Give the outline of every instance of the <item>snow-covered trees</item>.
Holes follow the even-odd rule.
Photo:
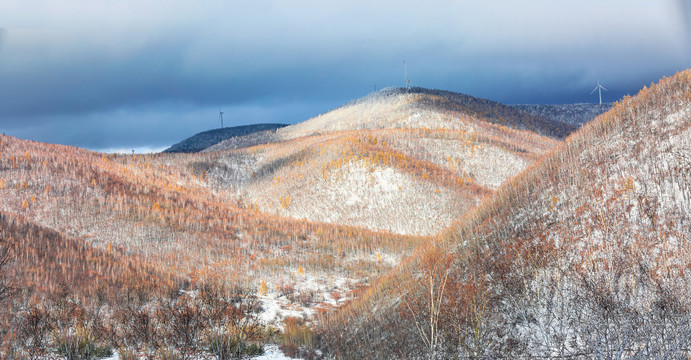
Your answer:
[[[638,358],[686,358],[691,354],[690,303],[691,226],[690,199],[691,164],[687,155],[691,145],[691,71],[686,71],[669,78],[631,98],[626,99],[567,139],[566,143],[503,186],[435,243],[453,257],[445,294],[461,293],[436,302],[426,300],[425,287],[418,285],[414,292],[390,279],[412,284],[418,283],[426,254],[435,254],[431,245],[406,262],[399,273],[379,281],[365,298],[324,322],[358,338],[348,344],[337,340],[324,344],[335,356],[349,358],[343,347],[384,349],[372,357],[387,358],[394,347],[413,357],[427,357],[426,343],[411,341],[410,333],[417,335],[421,317],[410,319],[409,312],[390,309],[406,309],[411,296],[422,302],[421,310],[442,304],[440,316],[456,326],[439,326],[445,344],[435,353],[446,357],[553,358],[588,358],[611,359]],[[365,337],[373,325],[388,331],[378,337]],[[440,268],[435,277],[444,278],[448,270]],[[335,330],[322,330],[330,340]],[[338,324],[348,318],[347,325]]]

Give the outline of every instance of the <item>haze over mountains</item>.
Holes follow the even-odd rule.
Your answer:
[[[149,357],[176,341],[176,308],[199,314],[198,338],[186,345],[198,355],[218,344],[215,331],[236,335],[239,324],[230,315],[220,327],[206,295],[218,285],[238,310],[248,301],[256,301],[241,318],[258,320],[254,326],[283,330],[286,343],[308,352],[316,346],[335,358],[396,358],[605,356],[615,350],[642,357],[688,354],[691,328],[689,321],[691,277],[691,167],[691,73],[685,71],[622,102],[578,130],[580,120],[555,121],[544,112],[531,112],[462,94],[418,88],[382,90],[295,125],[270,124],[214,130],[191,137],[159,155],[112,155],[0,136],[0,235],[17,262],[9,273],[32,290],[11,301],[16,310],[28,302],[37,307],[2,313],[5,329],[17,329],[42,308],[47,319],[61,319],[58,304],[73,301],[80,314],[99,314],[96,298],[114,309],[111,315],[93,315],[104,323],[84,323],[75,318],[55,332],[67,337],[86,331],[89,342]],[[258,333],[255,338],[234,338],[235,344],[266,341]],[[146,331],[127,319],[153,319]],[[38,349],[35,340],[27,338],[24,348]],[[2,330],[0,337],[8,340],[15,330]]]

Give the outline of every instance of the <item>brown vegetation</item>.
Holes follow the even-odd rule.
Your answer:
[[[314,195],[315,185],[333,186],[352,169],[363,170],[371,184],[377,175],[394,174],[407,182],[387,185],[394,193],[391,199],[402,199],[405,194],[417,196],[419,203],[400,202],[397,207],[378,207],[370,214],[360,202],[347,212],[356,216],[387,219],[408,225],[422,223],[412,234],[433,234],[495,192],[496,187],[559,142],[523,129],[531,129],[530,116],[522,115],[515,121],[492,103],[459,106],[441,94],[399,94],[392,103],[375,110],[384,115],[390,105],[395,118],[381,118],[371,126],[311,132],[312,123],[276,132],[286,141],[225,152],[197,154],[107,155],[67,146],[49,145],[0,135],[0,269],[9,267],[0,280],[1,313],[0,340],[3,356],[39,358],[54,350],[71,359],[90,358],[116,348],[121,358],[194,358],[206,350],[223,360],[258,350],[255,343],[271,335],[273,328],[259,322],[261,297],[284,296],[294,309],[319,308],[320,317],[350,303],[340,314],[351,314],[355,320],[371,299],[389,296],[395,300],[381,308],[390,313],[366,331],[365,339],[376,339],[377,325],[392,330],[396,318],[404,328],[416,329],[396,338],[394,346],[381,350],[406,358],[407,344],[424,343],[426,352],[438,353],[451,334],[477,354],[492,333],[485,318],[496,311],[494,288],[481,275],[499,265],[517,270],[516,259],[498,261],[491,250],[475,251],[459,257],[423,256],[427,269],[420,275],[386,275],[380,288],[366,288],[368,281],[398,265],[399,258],[432,241],[431,237],[395,235],[356,221],[337,220],[330,223],[294,219],[309,197],[332,208],[346,203]],[[316,336],[308,319],[287,318],[284,322],[284,344],[302,356],[312,356],[316,338],[329,339],[328,332]],[[453,317],[443,313],[451,293],[459,295]],[[459,272],[459,262],[485,264],[484,270]],[[402,298],[395,284],[417,284]],[[627,198],[635,195],[630,183],[622,179]],[[415,297],[413,289],[426,286],[425,298]],[[333,339],[333,350],[354,339]],[[513,249],[512,256],[534,250],[526,241],[526,250]],[[425,124],[409,122],[414,114],[422,115]],[[318,283],[318,290],[303,287],[306,281]],[[434,250],[445,254],[447,241]],[[434,112],[434,106],[442,106],[444,112]],[[298,139],[303,129],[310,135]],[[434,212],[444,216],[429,220]],[[498,166],[489,166],[499,156]],[[408,216],[418,211],[419,219]]]

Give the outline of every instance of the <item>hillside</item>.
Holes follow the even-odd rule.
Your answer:
[[[220,142],[226,140],[258,133],[265,133],[269,134],[275,132],[276,129],[286,126],[286,124],[255,124],[249,125],[222,128],[210,130],[198,133],[173,145],[162,152],[169,153],[190,153],[199,152]],[[263,142],[257,142],[250,145],[259,144]],[[244,145],[248,146],[251,144]]]
[[[9,249],[10,259],[22,259],[20,264],[10,269],[13,273],[14,280],[25,292],[24,296],[45,296],[49,294],[56,294],[66,290],[79,289],[79,295],[87,299],[93,297],[103,288],[121,288],[136,285],[146,287],[152,292],[181,285],[180,279],[174,274],[158,272],[146,266],[141,259],[117,248],[99,249],[80,239],[66,236],[57,231],[30,223],[20,216],[0,212],[0,244]]]
[[[47,238],[68,244],[59,258],[64,278],[39,285],[31,298],[37,301],[62,286],[66,293],[89,302],[101,290],[114,302],[117,287],[137,285],[117,271],[101,272],[120,267],[98,259],[94,264],[75,260],[83,254],[87,259],[114,256],[133,271],[143,271],[173,287],[164,289],[142,284],[149,299],[138,304],[154,310],[166,302],[159,295],[176,289],[190,291],[217,282],[230,289],[261,293],[261,320],[268,326],[282,326],[283,319],[289,316],[310,319],[317,313],[352,300],[354,291],[399,263],[400,259],[429,238],[417,236],[438,233],[498,187],[559,142],[553,139],[470,117],[457,118],[458,130],[415,128],[340,131],[276,141],[257,146],[255,136],[262,140],[283,136],[277,129],[232,138],[234,150],[183,154],[124,155],[102,154],[72,147],[33,142],[6,136],[0,137],[0,212],[21,218],[22,226],[38,228],[19,243],[42,243]],[[51,276],[36,268],[36,251],[32,251],[16,264],[23,282],[40,283]],[[380,109],[382,117],[389,108],[384,102]],[[99,270],[82,274],[90,266]]]
[[[550,148],[558,144],[557,140],[511,126],[530,128],[545,126],[548,132],[565,129],[503,105],[459,94],[415,88],[410,93],[400,89],[383,90],[307,121],[279,129],[270,138],[273,143],[237,150],[241,137],[224,141],[206,150],[200,160],[188,166],[204,172],[215,189],[229,192],[229,198],[272,214],[306,220],[355,226],[407,235],[432,235],[442,230],[487,196],[491,195],[500,184],[518,173]]]
[[[11,272],[0,271],[0,293],[3,276],[12,275],[19,283],[33,285],[33,291],[15,295],[7,305],[0,306],[0,329],[14,329],[36,319],[35,332],[62,334],[76,343],[84,341],[115,347],[127,353],[153,357],[161,349],[193,349],[198,355],[219,344],[214,331],[237,335],[238,319],[258,333],[252,338],[235,339],[228,342],[246,345],[284,328],[288,343],[311,346],[313,332],[305,325],[321,315],[355,300],[372,280],[398,266],[402,259],[493,194],[503,184],[561,142],[556,139],[513,127],[534,127],[532,116],[492,103],[463,107],[437,94],[392,92],[393,96],[379,94],[322,115],[343,123],[343,130],[319,117],[293,126],[238,136],[223,142],[225,150],[144,155],[118,155],[0,136],[0,232],[10,241],[0,241],[0,253],[9,246],[16,261]],[[19,349],[11,336],[21,336],[24,352],[42,353],[64,341],[54,336],[44,342],[35,335],[0,331],[0,344],[13,344],[3,354]],[[199,323],[179,323],[194,313]],[[213,311],[230,306],[242,313]],[[290,334],[291,330],[305,333],[299,337]]]
[[[580,103],[578,104],[547,105],[534,104],[512,105],[512,107],[529,113],[538,116],[554,121],[570,124],[578,127],[592,120],[601,114],[612,108],[613,104],[609,103],[601,104]]]
[[[435,243],[421,249],[397,271],[383,278],[359,300],[321,321],[322,346],[337,358],[449,358],[453,357],[508,358],[687,358],[691,353],[691,195],[691,71],[683,71],[624,100],[568,138],[565,143],[500,187],[497,193],[461,219]]]
[[[266,321],[281,323],[284,309],[293,309],[288,314],[313,314],[334,292],[345,294],[395,264],[401,256],[419,244],[424,239],[368,231],[350,227],[292,220],[263,213],[228,199],[224,193],[213,191],[201,171],[196,173],[187,166],[200,156],[195,154],[159,154],[140,156],[106,155],[71,147],[33,142],[0,135],[0,211],[20,217],[24,223],[54,232],[96,252],[113,251],[137,259],[139,265],[185,281],[187,289],[206,282],[220,282],[230,287],[238,286],[254,292],[263,280],[268,288],[264,301],[271,313]],[[31,266],[22,260],[18,266]],[[70,262],[60,266],[71,267]]]

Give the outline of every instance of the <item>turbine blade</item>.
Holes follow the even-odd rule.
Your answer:
[[[598,90],[598,87],[596,87],[593,91],[592,90],[590,94],[592,95],[594,92]]]
[[[601,88],[606,91],[608,91],[606,88],[600,85],[600,89]]]

